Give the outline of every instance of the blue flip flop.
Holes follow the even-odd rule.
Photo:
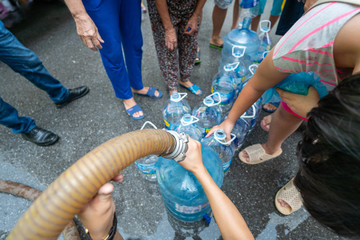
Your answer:
[[[144,96],[157,99],[161,98],[163,94],[162,93],[161,91],[156,88],[150,87],[149,88],[146,94],[134,93],[141,96]],[[159,92],[159,96],[156,96],[155,93],[157,91]]]
[[[135,120],[140,120],[144,118],[145,116],[145,115],[142,109],[137,104],[132,107],[128,109],[126,109],[126,111],[130,117],[131,117]],[[133,115],[137,112],[141,112],[139,111],[143,112],[143,115],[138,117],[134,117]]]
[[[180,87],[182,87],[188,90],[192,93],[196,95],[196,96],[200,96],[202,93],[201,89],[200,88],[200,87],[195,84],[194,83],[191,87],[187,87],[181,84],[180,85],[179,83]],[[200,93],[198,94],[195,93],[199,90],[200,90]]]
[[[264,108],[265,103],[262,108],[262,110],[266,112],[271,113],[275,112],[277,110],[271,110]],[[273,105],[278,108],[280,104],[280,102],[267,102]]]

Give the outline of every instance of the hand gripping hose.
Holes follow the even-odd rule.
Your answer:
[[[60,233],[64,228],[83,207],[87,203],[93,198],[101,186],[112,179],[114,176],[138,159],[152,154],[166,156],[171,155],[174,149],[178,149],[177,144],[187,144],[178,140],[182,137],[174,138],[173,133],[169,133],[163,130],[147,129],[132,132],[119,136],[108,141],[99,146],[84,156],[58,177],[35,201],[20,219],[10,234],[7,239],[34,239],[38,240],[47,239],[56,239]]]

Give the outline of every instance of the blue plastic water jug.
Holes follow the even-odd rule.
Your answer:
[[[165,128],[169,130],[174,130],[175,124],[179,121],[180,121],[184,114],[188,113],[191,114],[191,109],[187,101],[184,99],[187,95],[187,93],[178,93],[176,92],[171,95],[169,101],[168,99],[163,109],[163,117],[165,124]]]
[[[207,138],[202,138],[201,143],[207,146],[209,146],[219,155],[223,165],[223,168],[225,175],[228,170],[231,164],[232,160],[235,150],[235,146],[233,142],[236,138],[236,137],[233,133],[232,135],[232,139],[229,141],[226,140],[226,135],[224,131],[223,129],[216,130],[214,134],[213,134]]]
[[[217,92],[208,96],[200,103],[194,108],[192,114],[199,119],[198,125],[200,126],[201,130],[203,133],[203,137],[210,131],[213,126],[218,125],[221,123],[221,109],[217,106],[221,103],[220,98],[221,98],[218,92]],[[213,95],[217,95],[219,101],[215,101],[212,96],[215,96]]]
[[[149,181],[156,181],[156,165],[158,160],[158,156],[154,155],[149,155],[145,157],[137,160],[136,159],[135,164],[140,172],[143,178]],[[157,129],[157,127],[151,122],[150,121],[146,121],[143,125],[140,130],[144,129],[147,124],[151,125],[154,129]]]
[[[264,20],[260,22],[260,28],[261,32],[259,36],[260,42],[259,48],[258,50],[256,62],[259,63],[264,59],[267,54],[271,49],[271,40],[269,34],[269,32],[271,28],[271,22],[268,20]]]
[[[243,21],[242,28],[240,29],[235,29],[229,32],[224,38],[223,48],[222,53],[222,59],[227,59],[225,58],[231,57],[236,48],[242,47],[245,48],[245,54],[249,56],[252,61],[254,61],[256,57],[260,42],[257,34],[253,31],[249,29],[251,21],[251,17],[245,17]]]
[[[231,108],[236,92],[236,85],[234,77],[233,72],[225,67],[223,72],[218,73],[215,75],[213,80],[211,89],[211,93],[216,93],[216,92],[220,95],[220,100],[217,94],[213,96],[215,101],[220,101],[220,105],[222,112],[222,114],[224,114]]]
[[[186,222],[193,222],[201,220],[205,214],[209,214],[211,210],[210,205],[203,189],[197,179],[191,172],[186,170],[179,164],[172,160],[160,157],[158,162],[157,175],[157,180],[166,208],[176,219]],[[202,145],[202,150],[203,162],[207,170],[218,186],[221,187],[224,178],[224,174],[220,158],[219,157],[214,150],[207,146]]]
[[[233,128],[232,132],[236,137],[234,141],[234,144],[236,149],[240,148],[245,141],[246,138],[250,130],[250,125],[247,121],[240,117],[237,121]]]
[[[203,136],[203,131],[198,124],[199,120],[197,117],[192,116],[189,114],[183,114],[185,115],[181,118],[180,122],[176,123],[175,131],[181,133],[183,132],[187,134],[192,138],[198,141],[200,141]]]
[[[302,72],[296,73],[291,74],[282,81],[276,85],[272,88],[267,90],[264,94],[263,100],[265,103],[269,102],[272,97],[274,96],[281,99],[279,95],[276,91],[276,87],[286,91],[294,93],[303,95],[307,95],[309,87],[311,86],[315,87],[319,94],[320,98],[321,98],[328,94],[328,91],[325,85],[320,81],[320,77],[318,77],[315,73],[311,72],[307,73],[308,72]]]

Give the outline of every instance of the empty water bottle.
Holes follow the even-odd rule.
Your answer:
[[[215,133],[207,138],[202,138],[201,143],[207,146],[210,146],[219,156],[222,162],[223,166],[224,173],[226,174],[231,164],[232,160],[235,150],[235,146],[233,142],[235,140],[236,136],[232,133],[232,138],[230,141],[226,141],[226,133],[221,129],[215,131]]]
[[[234,141],[235,149],[236,149],[240,148],[245,141],[246,138],[250,130],[250,125],[245,119],[240,117],[237,121],[233,128],[232,132],[236,137]]]
[[[242,25],[243,19],[246,17],[252,18],[256,17],[259,13],[259,0],[240,0],[239,2],[240,10],[239,27],[243,26]]]
[[[199,119],[196,117],[192,116],[189,114],[184,114],[184,115],[178,123],[176,124],[175,131],[181,133],[183,132],[187,134],[192,138],[198,141],[200,141],[203,136],[203,132],[199,125],[198,124]]]
[[[260,113],[260,106],[262,101],[260,97],[245,113],[240,117],[243,119],[247,122],[248,122],[249,126],[249,132],[252,131],[256,124]]]
[[[203,216],[210,213],[211,211],[210,205],[203,189],[201,185],[196,178],[191,172],[186,170],[179,164],[172,160],[160,157],[158,162],[157,177],[158,184],[163,198],[164,203],[168,211],[177,219],[186,222],[193,222],[201,220]],[[218,155],[209,147],[203,145],[201,146],[204,165],[216,184],[221,188],[224,176],[222,165]]]
[[[216,101],[220,101],[221,111],[222,109],[222,114],[225,114],[231,107],[235,96],[236,90],[236,86],[235,79],[233,74],[235,74],[230,70],[232,69],[226,69],[226,65],[224,68],[224,72],[217,73],[214,77],[212,84],[211,91],[212,93],[216,93],[216,92],[220,95],[214,95],[214,100]]]
[[[266,54],[270,51],[271,47],[271,40],[269,34],[269,32],[271,28],[271,22],[268,20],[264,20],[260,22],[260,28],[261,32],[259,36],[260,42],[259,48],[258,50],[256,62],[259,63],[265,58]]]
[[[252,62],[253,61],[254,61],[256,57],[260,42],[258,35],[253,31],[249,29],[250,24],[252,19],[248,17],[244,17],[243,24],[241,29],[235,29],[229,32],[224,38],[223,48],[222,53],[222,59],[225,59],[232,56],[234,46],[235,47],[244,47],[245,49],[245,54],[249,56]]]
[[[218,125],[221,123],[221,109],[217,106],[221,103],[221,98],[220,94],[217,92],[208,96],[198,105],[193,109],[193,116],[197,117],[199,120],[198,124],[203,132],[203,136],[204,136],[210,131],[213,126]],[[213,96],[217,94],[217,99],[220,101],[215,101],[212,96]]]
[[[184,114],[188,113],[191,114],[191,109],[187,101],[184,99],[187,95],[187,93],[178,93],[176,92],[171,95],[169,101],[168,99],[163,109],[163,117],[165,124],[165,128],[169,130],[174,130],[175,124],[179,121],[180,121]]]
[[[152,181],[156,181],[156,165],[158,160],[158,156],[154,155],[149,155],[145,157],[137,160],[136,159],[135,164],[143,177],[147,180]],[[157,128],[154,124],[149,121],[146,121],[141,128],[141,130],[148,124],[150,124],[154,129],[158,129]]]

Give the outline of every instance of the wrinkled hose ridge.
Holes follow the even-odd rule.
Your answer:
[[[116,137],[102,144],[87,154],[75,163],[55,180],[31,206],[20,219],[7,239],[34,239],[38,240],[47,239],[56,239],[65,226],[82,208],[87,203],[94,197],[100,187],[104,184],[109,181],[122,170],[138,159],[152,154],[159,155],[167,155],[175,148],[175,142],[173,136],[163,130],[147,129],[132,132]]]
[[[0,180],[0,192],[5,193],[7,193],[13,195],[17,197],[21,197],[31,201],[35,201],[36,198],[42,193],[41,191],[24,184],[14,182],[5,180]],[[70,221],[63,231],[62,232],[63,236],[65,240],[80,240],[80,236],[78,232],[75,224],[74,221]]]

